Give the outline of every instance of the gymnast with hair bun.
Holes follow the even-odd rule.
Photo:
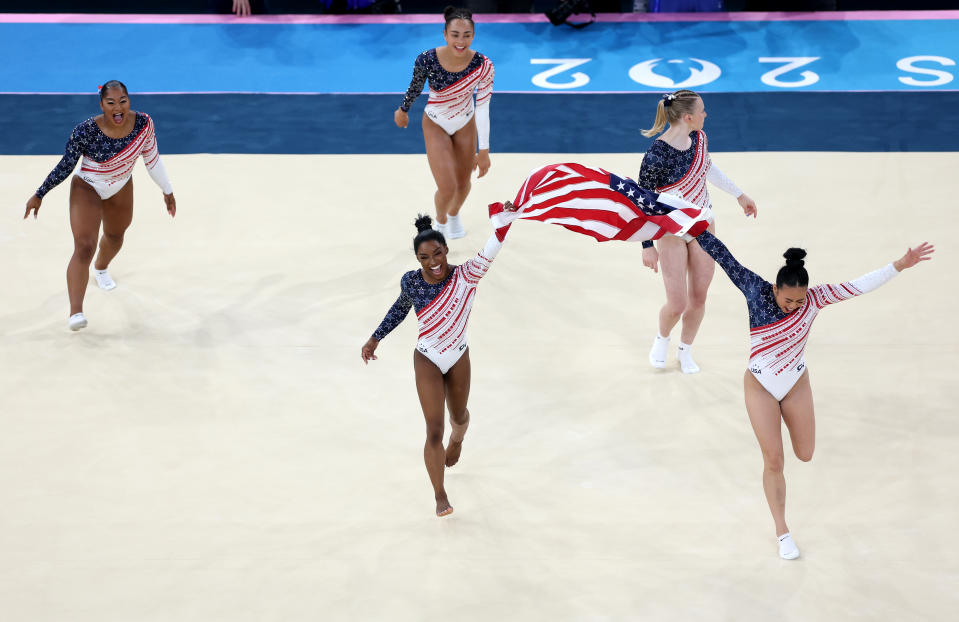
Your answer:
[[[150,176],[163,192],[165,207],[172,218],[176,214],[176,203],[171,185],[157,147],[153,121],[146,113],[131,111],[127,87],[121,82],[111,79],[100,88],[100,106],[103,113],[82,122],[73,130],[67,143],[65,155],[36,192],[26,203],[25,219],[32,211],[35,219],[44,196],[68,177],[82,156],[80,171],[73,177],[69,198],[70,220],[74,241],[74,251],[67,268],[67,281],[70,306],[69,329],[76,331],[86,327],[88,322],[83,312],[83,302],[89,277],[89,267],[97,247],[97,237],[102,223],[103,231],[94,265],[94,277],[99,287],[110,291],[117,286],[106,269],[121,248],[125,232],[132,222],[133,210],[132,171],[137,160],[142,157]]]
[[[780,557],[794,560],[800,554],[785,521],[785,502],[784,453],[781,432],[781,420],[786,423],[795,455],[803,462],[811,461],[815,444],[815,425],[813,399],[804,353],[811,326],[818,313],[827,306],[875,290],[901,272],[931,258],[934,247],[926,242],[908,250],[902,257],[883,267],[851,281],[838,284],[808,287],[809,277],[804,265],[805,250],[790,247],[785,253],[786,262],[777,275],[774,285],[741,265],[718,238],[707,231],[696,237],[700,247],[719,264],[746,298],[750,326],[751,348],[748,367],[743,376],[746,409],[763,455],[763,489],[775,523]]]
[[[419,335],[413,354],[413,364],[417,391],[426,422],[425,464],[434,490],[437,517],[453,513],[444,485],[444,467],[452,467],[459,459],[470,416],[467,406],[470,388],[471,372],[467,334],[467,325],[478,282],[486,273],[501,247],[506,234],[493,233],[482,250],[473,258],[458,266],[448,264],[448,248],[444,235],[432,227],[431,217],[420,215],[415,222],[417,233],[413,241],[413,251],[422,268],[404,273],[400,281],[401,293],[377,329],[360,350],[364,364],[377,359],[375,351],[381,340],[401,323],[413,306],[417,316]],[[444,402],[449,411],[452,430],[448,445],[444,450]]]
[[[437,187],[434,197],[436,215],[434,227],[450,239],[462,238],[466,234],[458,214],[471,189],[470,177],[473,170],[479,169],[478,177],[483,177],[490,167],[489,148],[490,120],[489,111],[495,69],[489,58],[470,49],[475,30],[472,14],[468,9],[447,7],[444,12],[445,25],[443,32],[446,45],[424,51],[415,60],[412,79],[402,104],[394,113],[394,123],[404,129],[409,125],[408,111],[423,89],[425,82],[429,81],[429,99],[424,111],[422,126],[428,162]],[[475,106],[473,97],[474,89],[476,93]]]

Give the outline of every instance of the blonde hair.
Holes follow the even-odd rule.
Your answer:
[[[682,89],[663,96],[657,104],[657,111],[653,127],[647,130],[642,130],[642,134],[647,137],[651,137],[661,132],[665,129],[667,122],[671,124],[678,122],[685,114],[693,114],[695,110],[695,103],[701,97],[695,92],[690,90]]]

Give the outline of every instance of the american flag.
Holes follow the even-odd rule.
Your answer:
[[[576,232],[591,236],[600,242],[612,240],[635,241],[657,239],[665,234],[697,236],[708,227],[711,212],[710,208],[702,209],[673,195],[656,193],[639,187],[635,181],[617,176],[604,170],[574,163],[547,165],[532,172],[522,185],[513,202],[516,211],[507,211],[501,202],[489,205],[490,217],[499,239],[503,240],[513,221],[518,218],[557,224]]]

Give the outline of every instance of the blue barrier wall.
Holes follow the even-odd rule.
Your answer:
[[[582,31],[553,27],[539,18],[516,16],[517,22],[484,23],[478,17],[476,47],[496,62],[496,85],[492,105],[492,149],[501,152],[643,152],[649,143],[638,130],[651,125],[658,93],[683,87],[703,92],[709,116],[706,127],[714,151],[959,151],[959,97],[956,62],[959,58],[959,11],[931,17],[926,14],[895,14],[898,18],[827,19],[824,14],[768,18],[721,15],[694,22],[688,17],[638,21],[635,15],[613,16]],[[414,106],[410,129],[399,130],[391,117],[408,82],[413,58],[421,49],[442,43],[436,15],[395,23],[243,21],[212,17],[127,18],[95,16],[83,19],[97,23],[0,22],[0,55],[18,60],[5,66],[0,88],[0,154],[58,154],[74,124],[98,112],[95,86],[112,77],[124,80],[131,88],[134,108],[149,112],[155,119],[164,153],[420,153],[423,148],[418,118],[426,97]],[[104,52],[112,41],[121,45],[122,54]]]
[[[163,153],[420,153],[424,150],[419,115],[412,113],[410,127],[402,131],[391,122],[398,97],[394,95],[133,95],[134,108],[149,112],[156,122],[159,142]],[[708,114],[706,125],[712,151],[959,151],[959,92],[923,93],[717,93],[705,95]],[[493,98],[491,140],[493,152],[643,152],[650,142],[638,130],[650,126],[658,96],[647,94],[597,94],[567,95],[500,94]],[[0,95],[0,154],[60,154],[75,123],[98,112],[96,95]],[[422,108],[425,96],[413,109]]]
[[[478,23],[473,48],[489,56],[495,64],[497,92],[652,92],[687,87],[703,92],[953,90],[959,85],[959,10],[954,18],[922,19],[730,19],[600,22],[582,30],[554,27],[547,22]],[[4,66],[0,93],[87,93],[105,80],[117,77],[139,92],[354,93],[398,93],[407,89],[415,56],[423,50],[443,44],[441,16],[423,16],[431,23],[259,23],[250,21],[141,23],[0,23],[0,58],[17,60]],[[111,45],[122,45],[122,52],[109,53]]]

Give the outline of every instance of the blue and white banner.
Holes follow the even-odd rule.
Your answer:
[[[959,12],[936,12],[928,20],[918,13],[892,13],[900,19],[828,19],[828,13],[805,19],[714,18],[704,21],[658,19],[598,22],[581,30],[554,27],[544,20],[485,23],[478,15],[473,48],[491,57],[496,67],[496,92],[657,92],[686,88],[704,92],[827,91],[912,91],[959,90]],[[0,16],[0,54],[6,61],[0,82],[1,93],[89,93],[107,79],[121,79],[139,93],[401,93],[407,89],[415,56],[427,48],[443,45],[441,17],[388,23],[337,23],[336,19],[293,20],[179,19],[109,19],[103,15],[100,23],[55,23],[51,16],[14,20]]]

